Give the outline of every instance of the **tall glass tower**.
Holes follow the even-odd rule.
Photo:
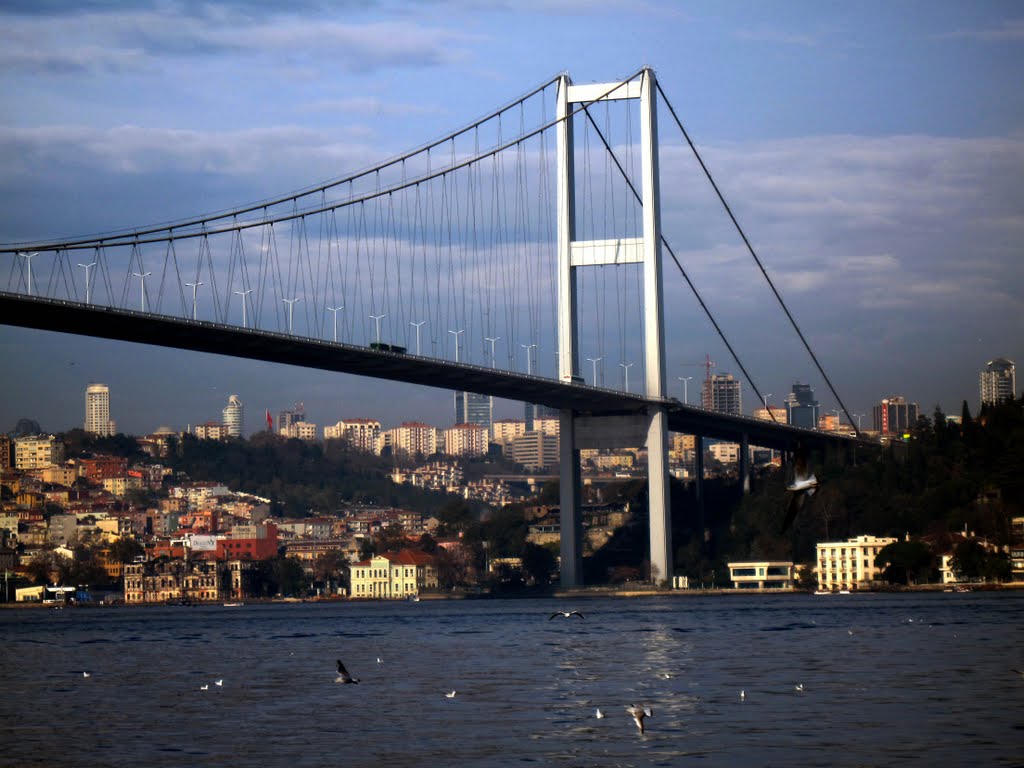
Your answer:
[[[485,427],[490,430],[492,422],[493,400],[491,396],[462,391],[455,394],[455,424],[472,424]]]
[[[819,409],[819,403],[815,398],[814,392],[809,384],[794,383],[785,403],[788,424],[810,429],[816,429],[818,425]]]

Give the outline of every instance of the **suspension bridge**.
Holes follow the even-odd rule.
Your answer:
[[[340,178],[276,198],[194,218],[84,237],[5,244],[6,284],[0,292],[0,310],[5,324],[249,358],[482,394],[550,406],[559,410],[563,586],[580,585],[582,575],[579,452],[582,448],[647,446],[651,565],[663,578],[672,575],[667,452],[668,430],[741,443],[741,478],[747,478],[748,445],[780,449],[858,445],[854,438],[693,407],[667,395],[665,366],[664,281],[675,274],[684,281],[759,399],[761,394],[662,232],[659,196],[658,119],[660,101],[690,146],[764,277],[827,384],[831,385],[649,68],[617,83],[575,85],[565,73],[444,137]],[[666,252],[676,269],[662,270]]]

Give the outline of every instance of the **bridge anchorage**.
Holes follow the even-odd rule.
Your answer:
[[[582,585],[581,449],[647,447],[651,575],[655,582],[673,576],[667,431],[697,435],[697,487],[700,496],[703,437],[741,443],[741,477],[747,479],[747,445],[790,451],[798,441],[808,448],[860,444],[844,437],[692,407],[668,396],[665,367],[663,250],[679,263],[662,233],[659,194],[658,93],[671,111],[653,71],[645,68],[623,82],[576,85],[564,74],[455,133],[336,181],[235,210],[94,237],[0,245],[0,256],[9,260],[6,289],[0,290],[0,316],[5,324],[221,354],[443,388],[547,406],[558,411],[560,424],[561,582],[566,588]],[[613,149],[609,115],[626,112],[623,161]],[[605,151],[604,173],[590,165],[588,144],[596,134]],[[622,368],[622,387],[606,387],[599,362]],[[682,275],[741,369],[738,359],[684,271]],[[620,303],[619,314],[603,311],[605,303]],[[618,334],[618,351],[604,338]],[[496,350],[505,344],[507,364]]]

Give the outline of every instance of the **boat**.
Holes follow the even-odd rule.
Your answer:
[[[245,605],[245,603],[241,602],[225,602],[223,607],[240,607]]]
[[[406,600],[412,602],[418,602],[420,599],[418,595],[414,594],[413,594],[406,597]]]
[[[840,590],[839,593],[841,595],[847,595],[851,594],[850,590]]]

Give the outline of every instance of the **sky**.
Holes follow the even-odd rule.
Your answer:
[[[566,71],[576,83],[613,82],[651,66],[847,409],[869,427],[871,406],[892,395],[958,415],[963,401],[977,409],[979,371],[994,357],[1024,360],[1024,12],[1016,2],[663,2],[636,0],[345,2],[13,2],[0,5],[0,243],[47,239],[143,226],[265,199],[353,171],[446,134]],[[262,427],[262,415],[303,403],[309,418],[322,426],[343,418],[371,417],[388,427],[414,418],[446,427],[453,418],[450,392],[232,358],[0,326],[0,431],[30,417],[51,433],[82,425],[87,384],[105,382],[119,431],[136,434],[219,419],[231,393],[244,401],[248,433]],[[824,413],[839,408],[714,199],[714,192],[685,163],[686,150],[662,116],[662,201],[667,237],[678,244],[685,267],[769,402],[779,404],[795,381],[813,384]],[[683,377],[692,403],[707,355],[721,372],[740,372],[677,278],[667,270],[669,386],[682,400]],[[495,417],[517,417],[522,406],[501,401]],[[757,406],[757,396],[745,385],[744,410]]]

